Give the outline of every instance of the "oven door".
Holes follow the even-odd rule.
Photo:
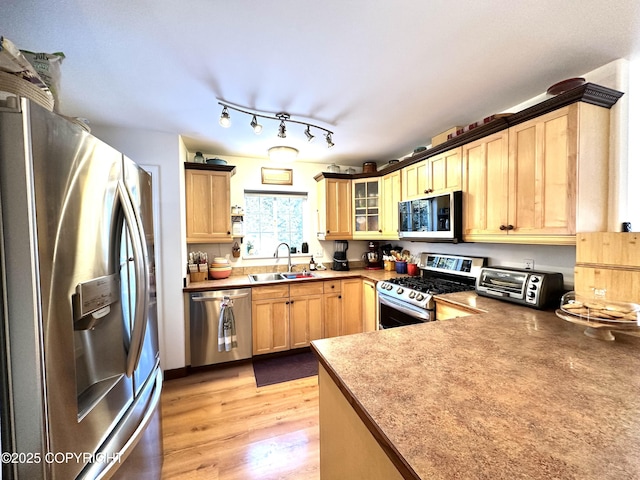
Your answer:
[[[434,318],[433,314],[433,310],[423,309],[401,301],[396,300],[383,294],[378,294],[378,329],[385,329],[426,322],[430,321]]]

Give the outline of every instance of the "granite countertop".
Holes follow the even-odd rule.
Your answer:
[[[467,293],[443,296],[452,302],[475,307],[486,312],[452,320],[314,341],[312,345],[321,362],[377,439],[387,439],[386,448],[397,465],[408,464],[405,476],[417,479],[616,479],[640,479],[640,349],[640,338],[617,334],[614,343],[585,337],[583,327],[561,320],[551,311],[539,311]]]

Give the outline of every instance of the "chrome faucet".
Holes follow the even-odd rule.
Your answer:
[[[291,252],[290,248],[288,244],[284,242],[281,242],[276,248],[274,255],[275,259],[279,258],[278,256],[278,252],[279,248],[283,245],[286,246],[287,250],[288,260],[288,272],[291,272],[292,270],[291,256]]]

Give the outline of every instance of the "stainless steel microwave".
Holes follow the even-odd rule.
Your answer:
[[[447,193],[428,196],[417,199],[399,202],[399,237],[406,240],[440,242],[450,242],[457,243],[462,241],[462,191],[453,191]]]

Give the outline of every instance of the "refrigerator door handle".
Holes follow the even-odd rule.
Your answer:
[[[126,362],[126,375],[130,378],[137,367],[141,355],[146,327],[146,322],[148,314],[148,287],[149,283],[147,265],[147,256],[146,245],[142,238],[142,230],[132,203],[122,182],[118,181],[117,188],[118,196],[124,212],[125,221],[129,230],[133,252],[134,267],[136,279],[136,301],[130,346]]]
[[[248,294],[242,294],[238,295],[232,295],[221,297],[223,296],[212,297],[214,296],[207,296],[195,297],[197,296],[192,297],[192,301],[196,302],[219,301],[223,301],[225,297],[226,298],[231,299],[237,299],[244,298],[248,296]]]

